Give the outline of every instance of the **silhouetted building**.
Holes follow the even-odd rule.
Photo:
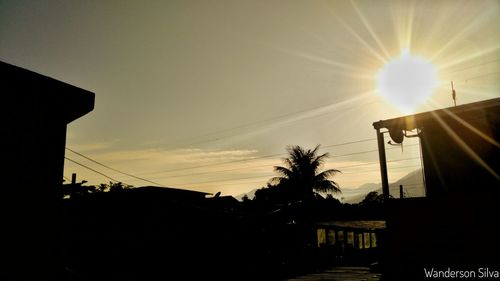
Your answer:
[[[60,193],[62,181],[67,124],[91,111],[94,105],[94,94],[84,90],[56,80],[0,61],[0,70],[3,105],[2,113],[5,146],[3,156],[4,176],[2,180],[2,217],[2,231],[6,238],[8,248],[2,251],[6,258],[9,270],[1,272],[8,276],[1,280],[22,280],[28,273],[36,275],[38,279],[53,279],[53,269],[57,268],[56,229],[59,204],[58,200],[63,198]]]
[[[381,238],[385,229],[385,221],[345,220],[347,221],[323,221],[316,223],[317,243],[320,253],[330,259],[335,259],[339,262],[343,262],[353,265],[367,264],[379,260],[378,250]]]
[[[221,212],[229,214],[237,212],[239,212],[241,207],[241,203],[237,199],[232,196],[216,196],[207,199],[208,206],[212,209],[217,210]]]
[[[397,118],[380,121],[373,124],[376,130],[386,129],[395,143],[403,143],[405,135],[413,135],[418,134],[421,144],[426,190],[426,196],[433,197],[459,190],[465,190],[469,192],[474,192],[498,186],[500,178],[500,98],[484,101]]]
[[[127,190],[128,193],[132,194],[133,197],[138,199],[141,198],[155,198],[158,200],[172,201],[195,202],[200,203],[209,193],[197,191],[167,187],[149,186],[144,186],[142,187],[137,187]]]
[[[393,142],[402,143],[406,136],[418,136],[420,141],[426,192],[426,197],[388,200],[387,221],[386,278],[397,280],[424,279],[424,268],[447,269],[466,270],[498,266],[500,259],[500,231],[497,226],[500,219],[500,208],[498,203],[500,191],[500,98],[397,118],[379,121],[373,124],[377,131],[383,184],[387,184],[387,174],[384,149],[384,133],[388,132]],[[389,188],[383,188],[386,195]]]
[[[244,231],[247,227],[234,206],[240,203],[232,197],[206,197],[209,193],[181,189],[152,186],[146,186],[107,192],[100,192],[72,197],[64,201],[65,228],[63,234],[63,242],[65,249],[65,266],[78,277],[86,276],[89,280],[152,280],[178,278],[189,280],[208,279],[221,280],[247,268],[249,260],[245,252],[240,252],[253,237]],[[237,277],[230,280],[242,280]]]

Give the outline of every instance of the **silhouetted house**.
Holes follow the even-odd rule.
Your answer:
[[[203,192],[184,189],[172,188],[168,187],[148,186],[144,186],[142,187],[132,188],[126,191],[131,194],[135,198],[155,198],[155,200],[168,201],[177,201],[199,203],[209,195],[210,193]]]
[[[379,121],[373,124],[377,132],[384,194],[388,195],[386,163],[384,149],[384,133],[388,132],[393,142],[401,143],[407,135],[418,136],[420,140],[426,193],[426,197],[389,201],[387,212],[387,276],[393,280],[424,279],[424,268],[452,267],[458,269],[465,269],[480,266],[498,266],[500,259],[500,232],[497,225],[500,220],[500,208],[498,203],[500,192],[500,98],[397,118]]]
[[[385,221],[346,220],[348,221],[323,221],[316,223],[317,241],[317,245],[320,251],[320,254],[329,256],[331,258],[333,256],[341,261],[353,264],[353,263],[364,264],[377,260],[378,256],[378,249],[381,238],[385,229]]]
[[[217,196],[215,197],[207,198],[207,206],[213,210],[217,210],[220,212],[228,214],[234,213],[239,211],[241,204],[237,199],[232,196]]]
[[[37,279],[47,279],[52,273],[53,267],[39,264],[43,262],[57,264],[54,259],[57,219],[58,201],[61,197],[60,188],[62,181],[67,124],[91,111],[94,105],[94,94],[90,92],[39,74],[0,61],[0,70],[3,105],[4,154],[2,154],[4,174],[2,181],[2,217],[2,227],[9,248],[2,250],[8,262],[10,270],[3,273],[16,275],[16,279],[22,279],[27,272],[37,272]]]
[[[195,280],[204,279],[208,276],[215,280],[245,264],[242,260],[245,254],[239,252],[245,240],[241,238],[244,233],[244,225],[239,216],[235,214],[231,208],[240,202],[232,197],[221,196],[216,198],[208,197],[209,193],[182,189],[152,186],[146,186],[107,192],[101,192],[65,199],[65,217],[68,223],[64,233],[64,241],[67,264],[75,272],[87,276],[88,280],[114,280],[117,273],[125,275],[131,280],[152,280],[175,278],[179,276],[187,280]],[[100,264],[97,260],[105,261]]]
[[[402,143],[405,135],[418,133],[421,142],[426,190],[428,198],[459,190],[473,190],[474,192],[497,187],[500,179],[500,147],[499,143],[500,135],[500,98],[460,106],[375,122],[374,127],[378,130],[386,129],[395,143]]]

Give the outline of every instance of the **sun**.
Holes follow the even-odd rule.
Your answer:
[[[404,113],[413,113],[418,106],[426,102],[432,94],[438,83],[437,74],[435,68],[431,62],[422,57],[411,55],[408,49],[404,49],[400,57],[388,61],[379,71],[377,75],[377,92],[390,103],[395,106]]]

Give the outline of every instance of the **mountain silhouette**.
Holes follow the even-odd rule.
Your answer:
[[[391,195],[396,198],[399,198],[399,186],[403,185],[405,197],[420,197],[425,196],[425,191],[423,187],[423,183],[422,170],[418,169],[407,174],[395,182],[389,184],[389,190]],[[349,196],[348,194],[344,194],[344,201],[342,202],[353,204],[361,202],[369,192],[373,191],[377,191],[378,193],[382,193],[381,184],[370,183],[364,184],[357,188],[352,191],[360,191]]]
[[[389,185],[390,194],[395,198],[399,198],[399,185],[403,185],[405,194],[405,197],[421,197],[426,195],[423,186],[422,169],[418,169],[411,172]],[[354,188],[347,188],[341,189],[343,194],[339,194],[338,197],[344,197],[343,202],[353,204],[361,202],[369,192],[376,191],[382,194],[381,183],[366,183]],[[240,202],[245,195],[250,199],[254,198],[256,191],[260,188],[256,188],[244,193],[235,196]]]

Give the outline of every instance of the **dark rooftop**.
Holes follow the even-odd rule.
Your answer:
[[[340,228],[362,229],[368,230],[381,229],[385,229],[386,225],[385,221],[368,221],[361,220],[357,221],[330,221],[320,222],[316,224],[319,226],[332,226]]]
[[[430,119],[435,119],[441,117],[452,116],[450,117],[459,119],[457,116],[478,112],[492,108],[500,108],[500,98],[493,99],[482,101],[442,109],[431,111],[395,118],[377,121],[373,123],[374,129],[387,128],[396,128],[408,131],[410,131],[420,126],[422,122],[424,122]]]
[[[167,187],[155,186],[143,186],[141,187],[135,187],[130,189],[130,191],[135,192],[146,192],[164,194],[170,194],[177,193],[175,194],[197,195],[201,196],[210,195],[210,193],[209,193],[198,191],[183,189]]]
[[[2,85],[5,108],[8,112],[13,111],[10,115],[21,116],[28,118],[43,116],[44,118],[53,117],[63,121],[67,124],[84,115],[93,110],[95,95],[91,92],[57,80],[29,70],[0,61],[0,75],[2,79]]]

